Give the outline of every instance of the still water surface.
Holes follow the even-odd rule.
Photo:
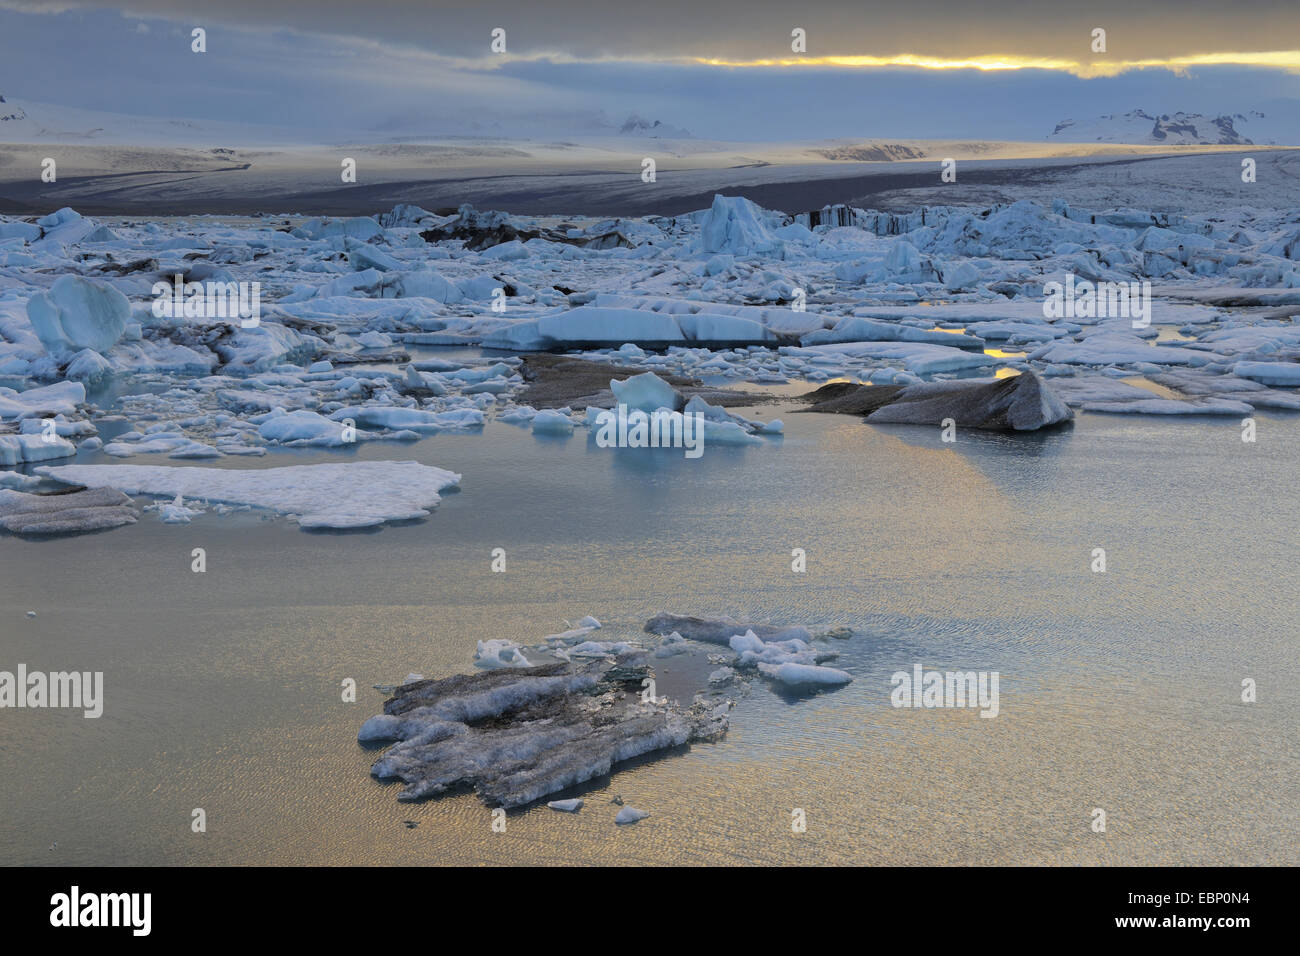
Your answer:
[[[113,533],[42,542],[0,538],[0,668],[104,670],[106,712],[0,711],[0,864],[855,863],[1300,863],[1300,788],[1297,458],[1300,419],[1260,415],[1257,444],[1242,444],[1237,422],[1084,415],[1070,429],[1032,437],[962,433],[956,445],[940,443],[938,429],[866,426],[855,418],[790,413],[767,406],[753,413],[785,418],[785,439],[744,449],[710,446],[698,461],[674,451],[599,450],[584,436],[542,440],[509,425],[491,424],[480,434],[360,446],[355,458],[413,458],[465,476],[430,519],[373,533],[314,534],[250,513],[200,516],[191,526],[162,526],[154,515]],[[780,696],[761,680],[738,703],[725,741],[635,766],[572,792],[588,802],[574,817],[538,807],[509,817],[506,834],[492,833],[488,811],[471,793],[408,806],[367,774],[375,753],[355,744],[356,728],[383,703],[371,685],[468,669],[477,638],[534,641],[589,613],[607,623],[601,639],[631,638],[659,610],[855,628],[836,665],[856,675],[853,685],[806,699]],[[1001,714],[892,708],[889,676],[918,662],[929,668],[1000,671]],[[306,451],[224,463],[237,468],[343,460],[343,453]],[[634,827],[614,827],[614,794],[653,815]],[[491,550],[507,549],[507,574],[489,572]],[[207,573],[190,572],[192,548],[207,549]],[[791,549],[807,550],[807,573],[790,572]],[[1259,702],[1241,703],[1241,681],[1257,680]],[[357,704],[340,701],[343,678],[361,687]],[[193,808],[207,811],[207,833],[190,832]],[[807,833],[791,834],[792,809],[806,811]],[[1093,808],[1107,810],[1107,833],[1091,831]],[[1096,547],[1107,549],[1107,573],[1090,570]]]

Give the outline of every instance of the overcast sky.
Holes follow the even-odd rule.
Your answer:
[[[432,135],[478,130],[529,136],[592,133],[635,112],[708,138],[770,140],[834,137],[933,137],[1042,139],[1059,120],[1134,109],[1220,113],[1253,110],[1292,117],[1300,100],[1300,2],[1157,0],[1050,5],[1042,0],[909,0],[890,4],[699,0],[478,2],[224,0],[220,3],[152,0],[122,3],[0,0],[0,92],[13,99],[146,115],[287,124],[343,140],[424,131]],[[207,29],[207,53],[190,53],[190,29]],[[791,30],[806,30],[807,54],[791,52]],[[506,30],[506,55],[491,52],[491,30]],[[1106,29],[1106,53],[1092,53],[1092,29]]]

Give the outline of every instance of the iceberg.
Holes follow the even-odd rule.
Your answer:
[[[611,380],[609,386],[617,402],[627,406],[629,410],[634,409],[651,412],[661,408],[666,408],[673,411],[679,411],[684,407],[683,395],[653,372],[646,372],[621,380]]]
[[[940,425],[950,419],[960,428],[1009,431],[1032,431],[1073,420],[1073,411],[1034,372],[1027,373],[1002,379],[972,379],[917,383],[903,386],[831,384],[806,395],[811,411],[864,415],[869,423]]]
[[[27,302],[27,314],[33,329],[47,351],[52,354],[89,349],[103,353],[119,341],[130,318],[130,305],[125,295],[106,283],[71,275],[65,275],[55,280],[49,291],[34,296]]]
[[[725,253],[736,255],[759,254],[782,254],[783,242],[772,234],[764,220],[761,208],[744,197],[727,197],[715,194],[712,206],[701,222],[700,239],[702,249],[709,254]]]

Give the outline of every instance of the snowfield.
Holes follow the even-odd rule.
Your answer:
[[[50,479],[146,494],[255,505],[298,516],[303,527],[352,527],[425,514],[456,475],[410,463],[377,462],[302,469],[276,484],[273,471],[174,466],[175,461],[266,455],[284,447],[340,448],[357,442],[414,440],[447,432],[475,433],[493,420],[528,425],[538,435],[562,437],[592,427],[596,413],[581,406],[538,410],[520,401],[522,354],[567,350],[638,374],[613,392],[632,407],[682,411],[682,396],[661,379],[677,375],[735,388],[840,381],[896,386],[1035,373],[1036,426],[1069,419],[1069,411],[1171,415],[1239,415],[1300,408],[1300,219],[1294,210],[1234,205],[1208,216],[1023,201],[986,207],[926,207],[898,214],[840,206],[793,214],[763,209],[747,199],[717,195],[711,206],[687,215],[630,219],[522,217],[464,207],[447,216],[406,204],[372,217],[92,219],[65,208],[33,220],[0,219],[0,465],[11,468],[80,455],[78,466],[41,468]],[[781,430],[734,416],[696,397],[685,409],[704,413],[708,440],[754,443]],[[212,290],[257,284],[256,321],[208,314]],[[1098,294],[1050,308],[1053,288],[1097,289]],[[337,480],[346,500],[324,504],[313,491]],[[1117,313],[1114,288],[1150,296]],[[873,420],[928,422],[918,406]],[[125,467],[99,463],[123,459],[160,464]],[[104,423],[115,423],[110,441],[97,436]]]

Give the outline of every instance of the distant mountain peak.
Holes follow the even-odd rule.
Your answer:
[[[621,135],[640,135],[659,138],[690,138],[691,134],[683,129],[666,125],[659,120],[650,121],[633,112],[623,124],[619,131]]]
[[[1120,143],[1143,145],[1255,145],[1239,127],[1264,118],[1264,114],[1257,111],[1211,116],[1195,113],[1174,112],[1154,115],[1139,108],[1123,114],[1108,114],[1089,121],[1065,120],[1057,124],[1047,139],[1051,141]]]

